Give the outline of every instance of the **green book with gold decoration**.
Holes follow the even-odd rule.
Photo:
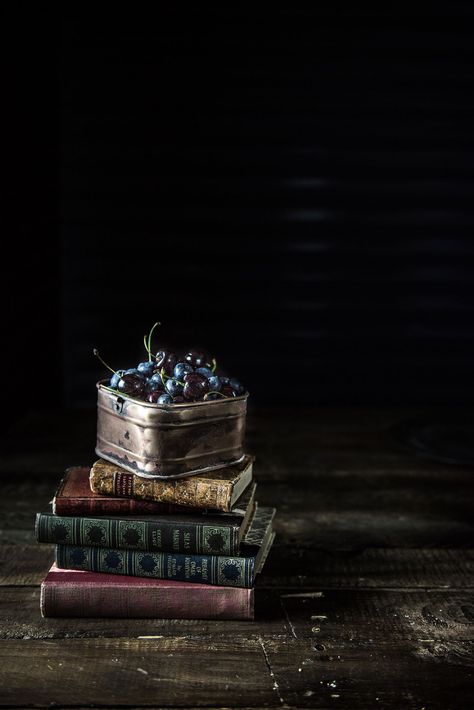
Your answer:
[[[58,515],[48,512],[39,512],[36,517],[35,533],[38,542],[71,545],[137,550],[155,552],[174,552],[188,554],[239,555],[241,544],[255,513],[255,484],[251,484],[242,499],[243,509],[243,516],[218,513],[213,515],[185,514],[165,515],[119,516],[74,516]]]
[[[250,588],[254,585],[256,576],[261,569],[274,539],[273,522],[276,508],[257,507],[250,526],[241,544],[238,556],[211,554],[187,554],[171,552],[158,552],[113,548],[103,548],[96,546],[83,546],[63,544],[56,545],[55,554],[55,561],[58,568],[80,570],[105,573],[193,582],[223,586],[245,587]]]

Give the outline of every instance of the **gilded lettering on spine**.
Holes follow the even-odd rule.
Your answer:
[[[64,545],[58,545],[56,549],[56,560],[58,567],[69,569],[78,569],[151,578],[173,579],[218,585],[251,588],[254,582],[253,567],[254,560],[250,558],[235,558],[224,556],[171,554],[173,553],[148,552],[92,547],[80,547]]]
[[[92,491],[104,495],[114,495],[120,497],[131,497],[200,508],[206,508],[222,510],[228,510],[235,481],[231,480],[214,481],[197,476],[171,481],[155,479],[146,479],[131,473],[120,470],[112,464],[103,460],[99,460],[92,466],[89,478]]]

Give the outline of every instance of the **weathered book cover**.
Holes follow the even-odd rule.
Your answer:
[[[90,489],[90,467],[82,466],[72,466],[67,468],[51,502],[51,509],[53,514],[70,516],[79,515],[103,515],[107,516],[122,515],[139,515],[206,514],[211,515],[223,513],[212,509],[204,509],[188,506],[184,506],[171,503],[150,501],[142,499],[121,497],[110,495],[101,495]],[[252,483],[242,494],[226,514],[241,517],[245,516],[249,505],[252,505],[256,484]]]
[[[253,587],[255,576],[261,569],[261,561],[265,558],[274,536],[272,526],[275,508],[257,507],[254,517],[241,548],[241,556],[205,555],[191,555],[163,552],[148,552],[88,546],[57,545],[55,561],[59,568],[68,569],[80,569],[96,572],[163,579],[171,579],[222,586]]]
[[[145,551],[162,551],[199,554],[240,555],[239,548],[246,530],[243,525],[244,518],[228,516],[205,516],[201,515],[161,516],[106,517],[102,516],[60,516],[47,512],[41,512],[36,515],[35,531],[37,542],[109,548],[129,549]]]
[[[93,491],[101,495],[109,495],[117,497],[135,498],[202,508],[211,508],[227,512],[251,482],[253,470],[253,456],[246,455],[242,462],[203,474],[173,480],[149,479],[138,476],[102,459],[96,461],[90,469],[90,486]]]
[[[41,584],[41,612],[43,617],[138,618],[254,620],[254,588],[223,587],[170,580],[152,579],[82,571],[59,569],[54,563]]]

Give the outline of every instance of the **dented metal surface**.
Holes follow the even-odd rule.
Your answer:
[[[216,400],[208,402],[193,402],[184,404],[160,405],[140,401],[114,391],[106,386],[106,381],[97,382],[98,391],[97,410],[97,442],[95,451],[97,455],[141,476],[159,478],[175,478],[199,473],[235,463],[243,458],[246,420],[247,393],[239,397]]]

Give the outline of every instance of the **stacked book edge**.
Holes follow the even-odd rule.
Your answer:
[[[43,616],[215,619],[254,619],[254,583],[264,564],[274,539],[273,522],[276,509],[257,505],[256,484],[253,478],[253,457],[247,456],[241,464],[197,476],[172,480],[147,480],[100,459],[89,468],[77,466],[67,469],[51,501],[51,509],[37,514],[35,527],[37,542],[55,544],[55,561],[41,584],[41,612]]]

